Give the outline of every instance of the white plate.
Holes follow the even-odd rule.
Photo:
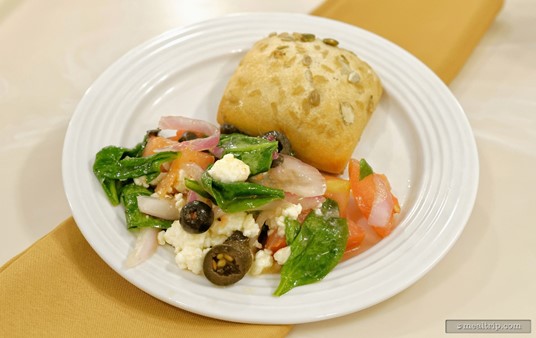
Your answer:
[[[271,13],[233,15],[170,31],[143,44],[128,53],[107,69],[89,89],[77,107],[66,134],[63,156],[63,173],[65,189],[75,220],[86,239],[107,264],[133,284],[162,301],[192,312],[225,320],[254,323],[301,323],[328,319],[361,310],[393,296],[419,279],[443,257],[461,233],[473,207],[478,183],[478,157],[472,131],[461,107],[445,85],[421,62],[397,46],[371,33],[343,23],[305,15]],[[225,85],[243,55],[254,42],[273,31],[307,32],[337,39],[342,47],[352,50],[372,65],[383,81],[385,93],[355,152],[356,158],[365,157],[377,171],[387,174],[402,205],[398,228],[391,235],[363,254],[339,265],[322,282],[297,288],[279,298],[271,296],[278,283],[279,276],[247,277],[236,285],[225,288],[213,286],[205,278],[181,270],[175,265],[172,252],[162,246],[149,261],[134,269],[124,269],[123,263],[134,242],[134,236],[126,230],[123,209],[110,205],[92,172],[93,156],[105,145],[133,146],[140,141],[146,130],[153,129],[162,115],[186,115],[215,122],[215,113]]]

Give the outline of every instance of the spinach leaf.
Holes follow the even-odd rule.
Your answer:
[[[186,178],[185,179],[185,184],[186,188],[190,189],[190,190],[195,192],[203,197],[211,199],[214,203],[216,202],[212,196],[204,190],[203,186],[198,182],[197,181]]]
[[[125,180],[135,178],[146,175],[150,177],[154,177],[159,174],[161,164],[165,163],[177,158],[178,153],[174,152],[162,152],[146,157],[140,157],[144,146],[145,141],[130,149],[121,147],[111,146],[104,147],[97,153],[93,167],[93,172],[101,184],[111,204],[115,206],[119,204],[121,188]]]
[[[283,190],[266,187],[258,184],[246,182],[223,183],[212,179],[207,170],[202,175],[200,182],[196,184],[192,184],[192,182],[187,182],[190,188],[195,191],[202,194],[199,188],[207,194],[208,193],[222,210],[227,213],[233,213],[255,209],[274,200],[285,198]]]
[[[178,153],[169,151],[167,152],[160,152],[147,157],[134,157],[124,156],[128,149],[114,146],[109,146],[100,150],[97,154],[93,169],[97,177],[102,177],[111,179],[124,180],[160,172],[160,167],[163,163],[171,161],[178,157]]]
[[[335,200],[327,198],[324,202],[321,207],[321,212],[324,217],[330,217],[328,218],[335,217],[340,217],[339,209],[338,204]]]
[[[124,206],[127,225],[128,229],[151,227],[166,229],[170,227],[172,223],[172,221],[160,219],[143,213],[138,209],[137,196],[151,196],[152,191],[144,187],[131,183],[124,186],[121,195],[121,199]]]
[[[317,215],[312,211],[305,219],[297,236],[290,244],[291,252],[290,256],[285,264],[281,267],[281,278],[280,283],[273,295],[281,296],[295,287],[316,282],[324,278],[339,262],[344,252],[348,237],[348,227],[346,219],[335,217],[329,215]]]
[[[120,202],[120,197],[122,189],[124,182],[122,181],[105,178],[99,178],[101,185],[107,196],[109,200],[112,205],[117,206]]]
[[[287,245],[291,245],[294,240],[299,233],[301,226],[301,224],[296,220],[291,219],[287,217],[285,219],[285,237],[286,243]]]
[[[222,134],[218,146],[223,149],[223,155],[228,154],[233,154],[235,158],[239,159],[245,163],[250,167],[250,175],[254,175],[266,171],[270,169],[274,152],[276,152],[278,148],[278,141],[272,141],[259,137],[254,137],[236,133],[234,134]]]

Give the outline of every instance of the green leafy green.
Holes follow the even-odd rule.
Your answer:
[[[160,152],[150,156],[144,157],[134,157],[124,156],[127,149],[113,146],[109,146],[102,149],[97,154],[93,169],[96,175],[110,179],[124,180],[160,172],[160,166],[164,163],[174,160],[178,157],[178,153],[169,151],[165,152]]]
[[[139,210],[137,199],[138,196],[151,196],[152,191],[144,187],[131,183],[124,186],[122,190],[121,199],[124,206],[127,226],[130,229],[148,227],[154,227],[164,229],[171,227],[172,221],[160,219],[143,213]]]
[[[146,157],[140,157],[145,143],[145,141],[140,143],[135,147],[131,149],[122,147],[110,146],[104,147],[97,153],[93,167],[93,172],[101,184],[111,204],[114,205],[119,205],[121,188],[126,180],[144,176],[154,177],[160,173],[160,167],[162,164],[173,160],[179,156],[177,152],[162,152]]]
[[[285,220],[285,236],[286,244],[290,246],[300,231],[301,225],[298,220],[289,219],[291,218],[286,217]]]
[[[328,217],[329,218],[334,217],[338,217],[340,216],[338,204],[335,200],[327,198],[324,202],[321,207],[321,212],[324,217]]]
[[[344,252],[348,237],[348,225],[345,219],[331,216],[333,205],[330,201],[326,209],[331,212],[327,214],[317,215],[313,212],[309,213],[301,226],[299,233],[290,244],[291,253],[287,261],[281,268],[281,279],[278,287],[274,293],[277,297],[286,293],[295,287],[316,282],[324,278],[339,262]]]
[[[370,165],[369,165],[365,159],[361,159],[359,163],[360,170],[359,173],[359,180],[363,180],[366,177],[372,174],[373,174],[373,170]]]
[[[278,141],[270,141],[261,137],[254,137],[236,133],[234,134],[222,134],[218,146],[223,149],[223,155],[228,154],[233,154],[235,158],[239,159],[245,163],[250,167],[250,175],[254,175],[266,171],[270,169],[274,152],[276,152],[278,148]]]
[[[202,185],[197,181],[186,178],[185,179],[185,185],[188,189],[197,193],[203,197],[208,198],[215,202],[214,198],[206,191],[204,189]]]
[[[246,182],[223,183],[212,179],[207,170],[202,175],[200,182],[186,181],[187,187],[200,194],[208,194],[224,212],[231,213],[255,209],[271,201],[284,198],[284,192],[283,190],[266,187],[258,184]]]

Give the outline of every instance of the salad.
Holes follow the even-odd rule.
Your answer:
[[[157,129],[148,131],[141,142],[132,148],[113,146],[104,147],[96,154],[93,171],[111,204],[124,206],[127,228],[137,235],[136,244],[126,261],[127,266],[131,267],[141,263],[152,255],[159,245],[173,247],[176,264],[182,269],[204,276],[215,285],[225,286],[239,282],[246,274],[279,273],[282,278],[273,295],[280,296],[296,287],[320,281],[342,260],[350,258],[390,233],[394,227],[396,214],[400,212],[400,207],[385,175],[374,172],[366,160],[352,159],[348,166],[349,179],[326,174],[294,157],[292,146],[284,134],[274,131],[258,136],[246,135],[230,125],[216,126],[204,121],[178,116],[161,117]]]

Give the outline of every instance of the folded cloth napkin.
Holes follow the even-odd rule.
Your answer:
[[[438,75],[445,83],[449,83],[457,74],[476,45],[491,24],[502,7],[503,0],[346,0],[327,0],[312,12],[313,15],[326,17],[349,23],[373,32],[390,40],[407,50],[422,61]]]
[[[285,337],[291,326],[250,325],[234,323],[212,319],[183,311],[158,300],[136,288],[116,273],[94,252],[78,229],[73,219],[69,218],[44,237],[0,268],[0,296],[1,304],[0,337],[79,337],[83,336],[100,337],[164,337],[171,336],[179,338],[226,337],[232,338],[243,337]]]
[[[292,327],[286,325],[253,325],[232,323],[203,317],[175,308],[148,295],[127,282],[104,263],[84,239],[73,219],[69,218],[50,233],[0,268],[0,337],[130,336],[217,337],[284,337]],[[501,7],[503,0],[328,0],[312,13],[347,22],[374,32],[391,40],[410,51],[430,67],[446,82],[450,81],[456,74]]]

